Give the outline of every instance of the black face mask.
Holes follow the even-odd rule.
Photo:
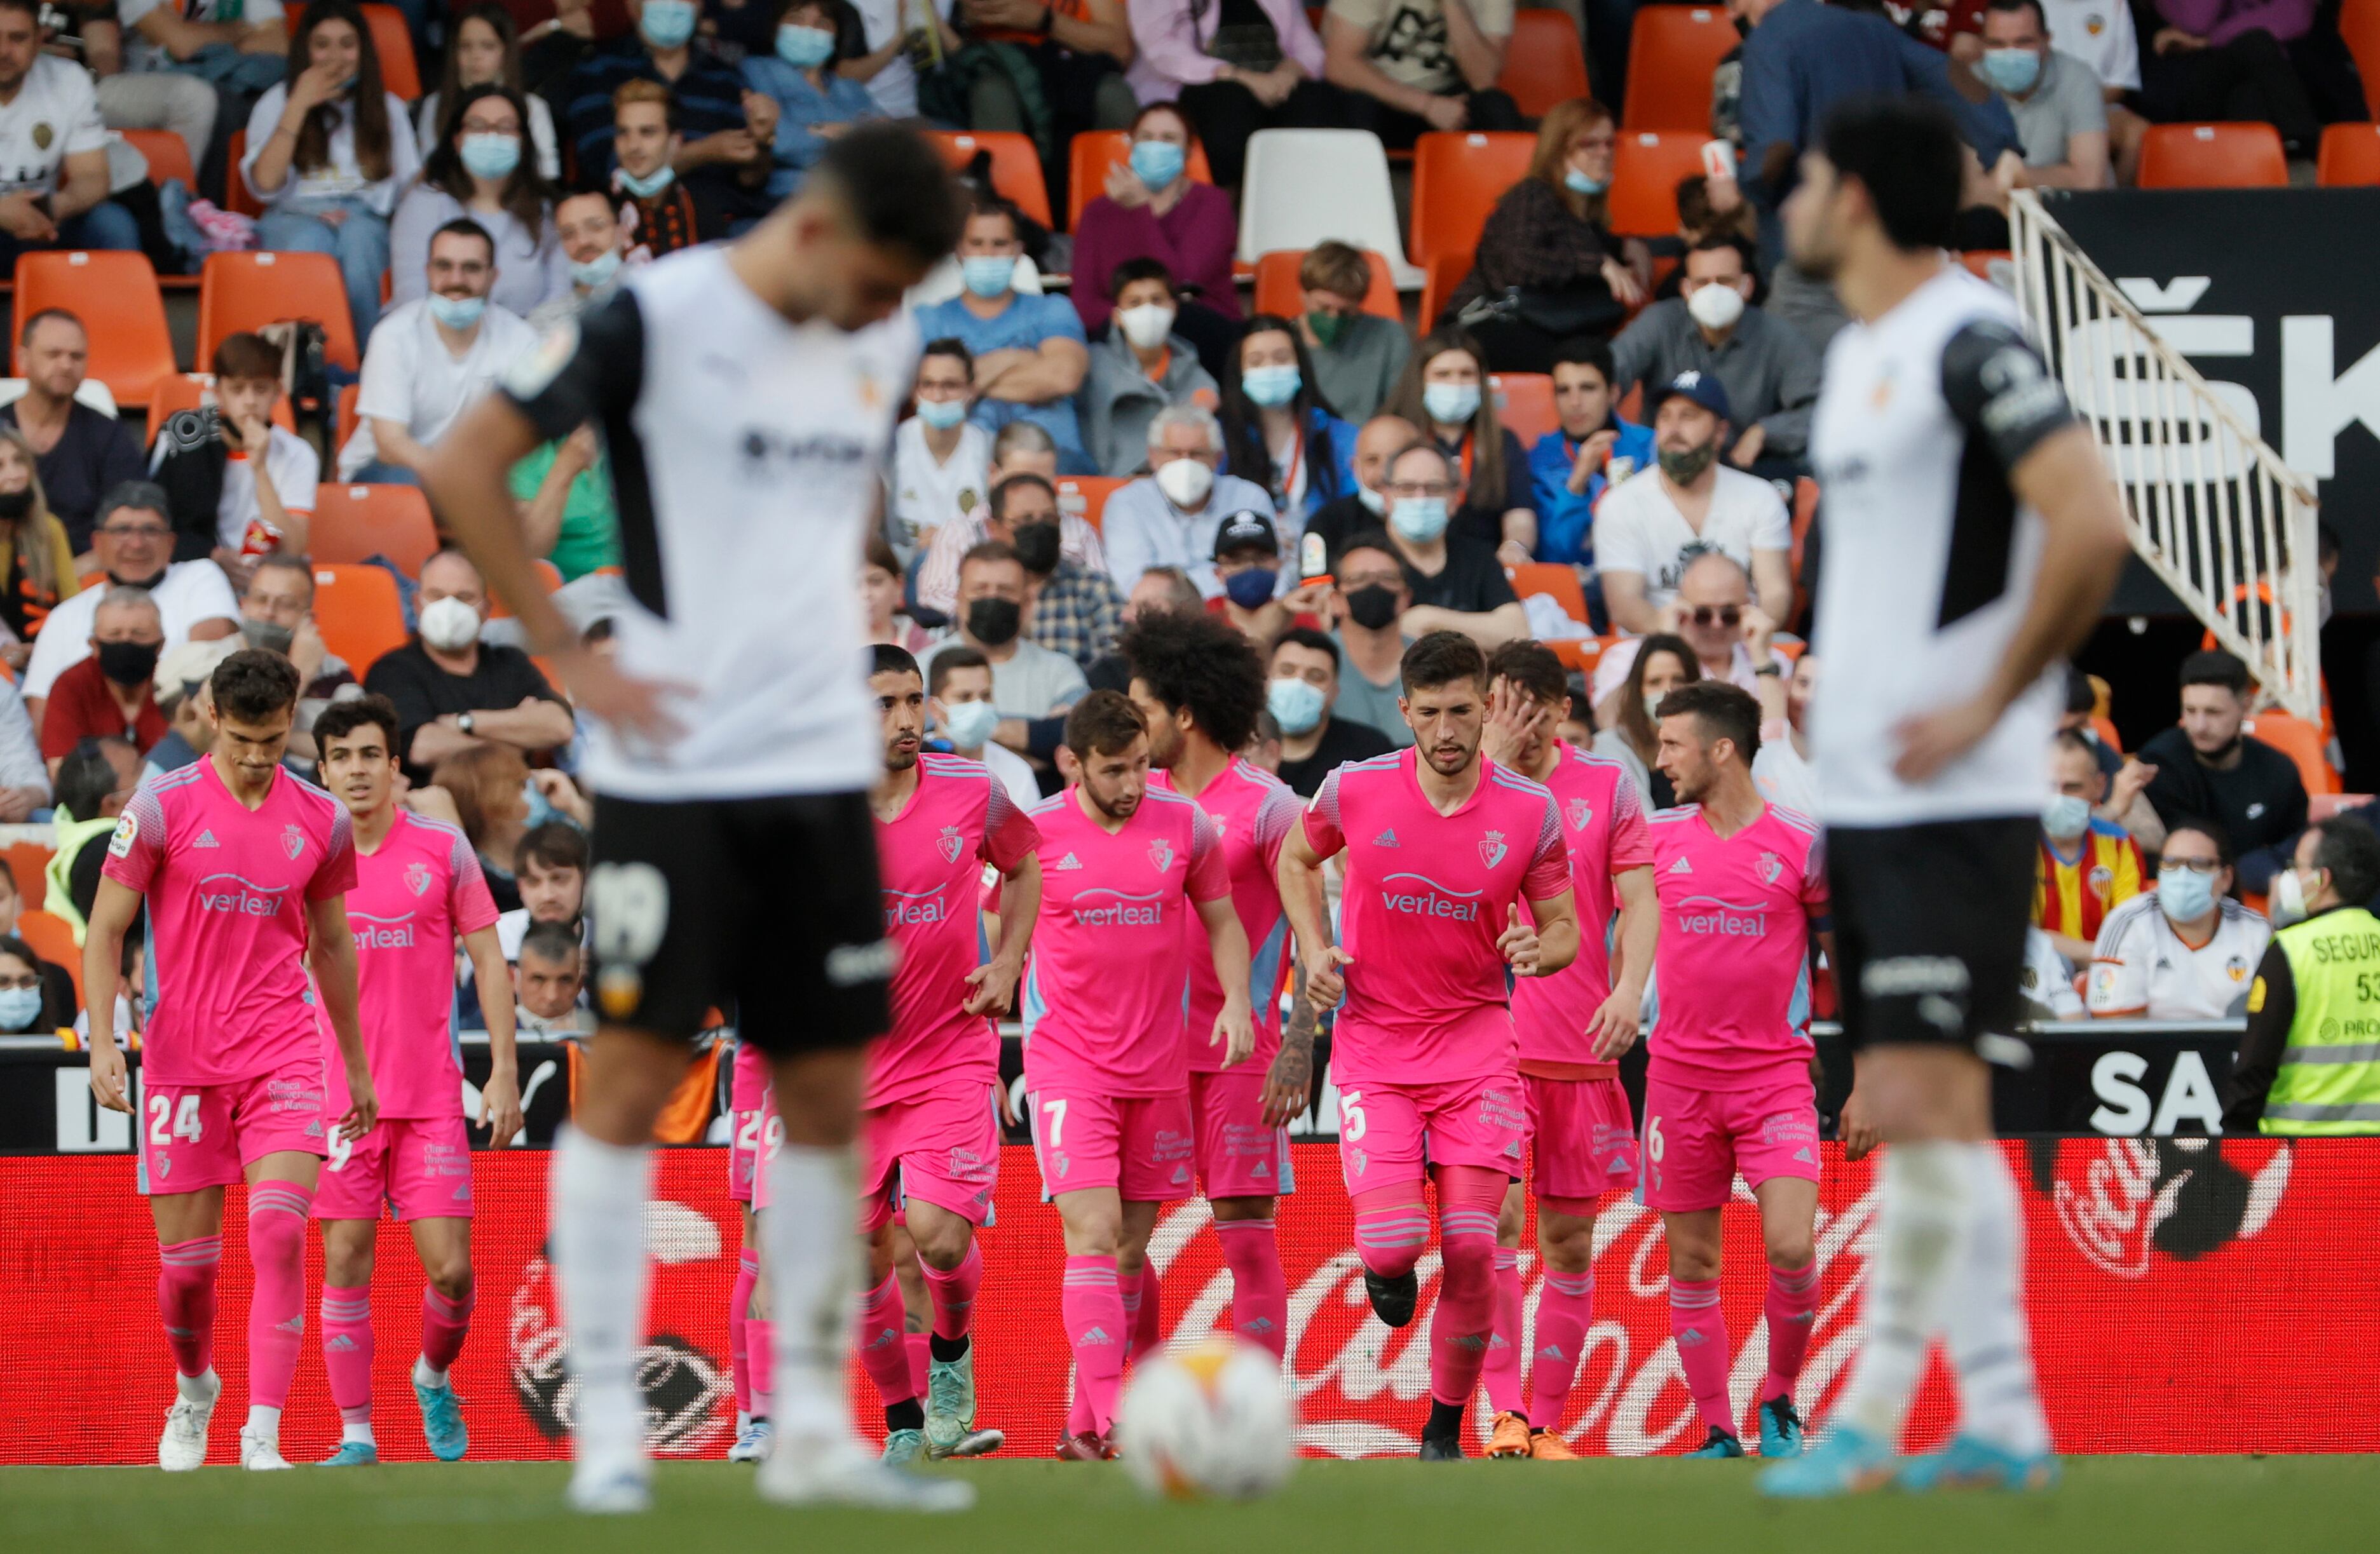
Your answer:
[[[1061,535],[1058,523],[1038,521],[1027,523],[1014,529],[1010,542],[1026,570],[1037,576],[1047,576],[1054,572],[1060,559]]]
[[[1345,596],[1349,617],[1358,625],[1368,630],[1382,630],[1394,622],[1398,614],[1396,592],[1384,586],[1374,584],[1357,589]]]
[[[22,519],[30,510],[32,496],[31,487],[28,486],[25,490],[12,493],[0,493],[0,521],[15,521]]]
[[[147,683],[153,674],[162,649],[162,644],[124,641],[112,641],[96,644],[96,656],[103,676],[117,686],[129,687]]]
[[[1002,647],[1016,637],[1021,626],[1021,606],[1016,601],[1000,599],[987,598],[974,601],[968,607],[965,618],[967,633],[988,647]]]
[[[259,620],[244,619],[241,624],[242,635],[249,647],[286,656],[294,640],[294,628]]]

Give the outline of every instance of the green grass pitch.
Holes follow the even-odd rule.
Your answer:
[[[549,1548],[577,1554],[775,1554],[786,1550],[1051,1554],[1532,1554],[1537,1549],[1637,1554],[1888,1550],[1896,1554],[2110,1554],[2117,1550],[2312,1551],[2372,1547],[2380,1520],[2380,1462],[2341,1457],[2070,1458],[2064,1486],[2047,1496],[1884,1496],[1817,1505],[1767,1503],[1752,1487],[1758,1463],[1670,1460],[1449,1463],[1307,1462],[1281,1496],[1248,1505],[1150,1503],[1116,1465],[995,1460],[952,1469],[977,1481],[983,1497],[972,1515],[932,1519],[777,1511],[755,1499],[748,1469],[713,1463],[662,1465],[652,1515],[612,1520],[570,1517],[559,1503],[565,1470],[555,1464],[409,1466],[250,1475],[221,1467],[178,1477],[141,1469],[0,1469],[0,1548],[28,1554],[512,1554]]]

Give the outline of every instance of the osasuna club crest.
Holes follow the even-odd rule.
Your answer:
[[[1493,868],[1506,856],[1507,849],[1502,833],[1491,831],[1486,833],[1478,844],[1478,851],[1485,866]]]
[[[1169,870],[1176,856],[1169,842],[1160,839],[1150,843],[1148,852],[1153,866],[1161,873]]]
[[[1593,819],[1594,810],[1591,802],[1584,797],[1573,797],[1568,807],[1568,817],[1573,829],[1585,830]]]
[[[955,863],[965,846],[965,837],[957,826],[944,826],[936,842],[938,851],[947,863]]]
[[[282,836],[282,844],[286,856],[294,862],[303,854],[307,844],[305,833],[298,825],[292,823],[285,827]]]
[[[1763,851],[1759,856],[1758,864],[1759,872],[1764,882],[1772,884],[1776,882],[1782,871],[1782,861],[1775,852]]]
[[[426,863],[417,860],[408,865],[405,876],[405,882],[411,892],[418,897],[422,896],[431,885],[432,879],[431,871]]]

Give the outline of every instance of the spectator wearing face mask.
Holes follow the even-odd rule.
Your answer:
[[[960,563],[967,552],[989,537],[989,504],[981,489],[955,518],[945,521],[934,530],[916,576],[915,595],[921,608],[948,617],[954,609]],[[1054,486],[1059,477],[1059,456],[1054,441],[1043,428],[1030,421],[1013,420],[992,435],[985,481],[991,485],[1015,474],[1033,474]],[[1099,532],[1079,511],[1062,511],[1060,523],[1061,552],[1064,558],[1095,572],[1108,570],[1105,548]]]
[[[389,698],[400,716],[399,740],[407,776],[418,783],[429,781],[431,769],[454,754],[492,743],[530,754],[547,754],[569,743],[575,730],[569,708],[526,653],[516,648],[479,641],[488,597],[479,570],[461,551],[447,548],[426,561],[420,569],[419,632],[406,646],[391,650],[370,667],[365,682],[366,691]]]
[[[157,602],[144,590],[118,586],[105,590],[93,615],[89,655],[58,676],[44,704],[41,745],[54,779],[59,762],[86,738],[106,735],[124,736],[144,752],[166,736],[167,724],[155,701],[152,679],[165,638]]]
[[[1305,618],[1324,601],[1324,590],[1301,589],[1285,595],[1279,592],[1285,561],[1274,522],[1263,513],[1244,511],[1228,516],[1218,531],[1213,563],[1224,593],[1206,605],[1209,612],[1221,614],[1235,629],[1258,645],[1269,643],[1295,619]]]
[[[2108,187],[2111,176],[2107,111],[2097,78],[2083,61],[2056,48],[2041,0],[1991,0],[1982,18],[1982,51],[1977,68],[2012,115],[2024,164],[2015,181],[2019,187],[2095,189]]]
[[[1385,530],[1375,528],[1355,532],[1338,549],[1334,563],[1334,629],[1330,637],[1338,650],[1339,668],[1331,705],[1334,717],[1358,722],[1379,732],[1396,748],[1413,744],[1413,735],[1398,705],[1402,695],[1401,661],[1408,637],[1401,623],[1411,600],[1402,558]]]
[[[624,266],[627,241],[609,195],[600,191],[581,190],[562,195],[553,205],[552,219],[569,279],[569,287],[539,305],[526,320],[540,337],[562,322],[577,317],[586,308],[610,291]]]
[[[720,236],[737,218],[764,214],[769,205],[765,186],[778,115],[777,104],[748,90],[735,68],[698,44],[695,35],[699,18],[696,0],[628,0],[633,33],[595,49],[575,70],[569,83],[567,130],[575,146],[577,178],[583,185],[607,186],[627,161],[614,137],[616,103],[654,103],[663,111],[670,152],[619,185],[639,200],[662,196],[671,184],[681,184],[697,209],[703,237]],[[658,101],[647,91],[625,95],[637,88],[659,88]]]
[[[1262,313],[1251,318],[1226,358],[1220,412],[1226,443],[1225,469],[1265,486],[1286,527],[1299,530],[1312,513],[1354,490],[1354,461],[1357,433],[1318,393],[1310,359],[1296,326],[1284,318]]]
[[[1107,574],[1088,569],[1063,555],[1057,494],[1052,484],[1037,474],[1021,473],[1007,477],[993,488],[988,504],[987,539],[1011,544],[1026,574],[1026,636],[1030,642],[1061,653],[1086,669],[1111,649],[1122,623],[1123,601]]]
[[[2053,795],[2045,807],[2034,922],[2049,935],[2061,956],[2078,967],[2092,960],[2093,947],[2109,913],[2150,884],[2137,844],[2121,829],[2093,813],[2105,795],[2106,782],[2087,744],[2075,735],[2061,732],[2052,747]]]
[[[1325,777],[1342,763],[1385,754],[1396,747],[1387,735],[1366,722],[1333,713],[1333,704],[1340,692],[1340,650],[1330,636],[1310,627],[1290,625],[1272,641],[1266,707],[1280,729],[1281,749],[1277,775],[1302,797],[1312,797]]]
[[[1691,370],[1718,379],[1731,407],[1731,442],[1725,451],[1727,463],[1759,473],[1798,473],[1807,449],[1809,421],[1820,382],[1821,359],[1805,336],[1751,304],[1754,284],[1745,253],[1736,242],[1712,237],[1695,245],[1685,256],[1679,297],[1655,303],[1639,313],[1612,341],[1616,387],[1623,394],[1635,383],[1666,383]]]
[[[1087,689],[1081,666],[1071,657],[1026,639],[1023,634],[1029,588],[1027,572],[1013,545],[989,539],[970,551],[961,564],[954,633],[921,655],[920,665],[929,678],[939,654],[961,644],[979,654],[992,668],[994,707],[1002,719],[1042,720],[1070,705]]]
[[[2276,871],[2284,868],[2298,837],[2306,828],[2309,807],[2301,778],[2289,757],[2245,734],[2244,725],[2252,705],[2252,686],[2244,662],[2226,651],[2209,650],[2190,655],[2180,669],[2181,716],[2178,726],[2162,731],[2143,744],[2137,756],[2155,770],[2145,795],[2168,828],[2185,816],[2207,817],[2222,826],[2238,852],[2236,867],[2240,886],[2246,894],[2261,895],[2272,889]]]
[[[1439,443],[1426,440],[1391,457],[1386,472],[1390,536],[1402,567],[1411,601],[1400,623],[1404,635],[1416,637],[1439,629],[1463,632],[1488,649],[1528,635],[1527,620],[1497,554],[1482,540],[1449,528],[1451,514],[1463,504],[1465,489],[1459,464]]]
[[[1315,390],[1341,417],[1356,423],[1370,421],[1395,391],[1411,353],[1412,342],[1401,320],[1379,317],[1364,310],[1372,278],[1368,261],[1362,251],[1344,242],[1328,239],[1308,250],[1298,271],[1303,308],[1297,326],[1313,370]]]
[[[772,144],[766,149],[771,161],[765,186],[770,200],[779,201],[797,191],[808,170],[822,157],[833,138],[858,123],[885,116],[865,86],[837,71],[837,9],[832,0],[774,0],[772,6],[747,0],[749,11],[773,10],[777,19],[771,31],[772,52],[748,54],[740,66],[747,89],[771,98],[779,108]]]
[[[981,652],[962,643],[946,646],[933,658],[928,677],[929,716],[958,755],[983,762],[1007,789],[1013,801],[1028,810],[1042,795],[1032,767],[1025,759],[992,737],[1002,719],[994,700],[992,666]]]
[[[76,1014],[72,980],[64,971],[42,961],[23,940],[11,933],[0,937],[0,1038],[40,1038],[55,1048],[58,1029],[73,1026]]]
[[[1120,587],[1128,587],[1152,565],[1182,566],[1206,599],[1221,596],[1222,585],[1213,566],[1215,538],[1226,516],[1245,510],[1273,516],[1272,502],[1264,488],[1232,475],[1217,473],[1223,454],[1223,433],[1216,416],[1201,406],[1170,406],[1149,421],[1147,461],[1151,473],[1128,483],[1111,495],[1103,512],[1102,531],[1110,575]]]
[[[1143,259],[1159,262],[1186,294],[1175,329],[1208,361],[1217,361],[1235,333],[1242,313],[1232,270],[1239,226],[1231,198],[1222,188],[1188,176],[1188,158],[1195,140],[1180,104],[1159,101],[1140,109],[1132,126],[1128,156],[1109,169],[1103,192],[1087,202],[1074,230],[1073,295],[1086,330],[1094,333],[1110,324],[1121,266]]]
[[[927,337],[953,336],[965,342],[975,356],[978,397],[970,416],[977,423],[994,432],[1014,419],[1029,420],[1044,429],[1055,442],[1062,473],[1097,473],[1085,451],[1075,401],[1089,369],[1085,330],[1075,308],[1060,297],[1021,294],[1014,286],[1016,266],[1025,250],[1015,209],[999,200],[982,200],[967,214],[958,250],[963,281],[961,295],[917,310],[918,332]]]
[[[992,438],[966,418],[973,394],[973,355],[962,341],[947,336],[928,342],[921,355],[915,389],[916,413],[895,427],[890,515],[896,544],[907,553],[928,544],[944,525],[974,513],[983,501]]]
[[[1421,439],[1420,431],[1411,422],[1394,414],[1382,414],[1366,420],[1354,435],[1352,490],[1315,509],[1306,519],[1303,533],[1319,536],[1333,558],[1354,535],[1377,530],[1386,518],[1388,504],[1384,491],[1386,467],[1390,457]]]
[[[2185,820],[2169,829],[2154,891],[2127,902],[2107,915],[2096,941],[2087,985],[2089,1012],[2095,1016],[2160,1020],[2210,1020],[2235,1017],[2246,1007],[2253,976],[2273,936],[2270,922],[2228,894],[2233,879],[2229,844],[2212,821]]]
[[[1173,332],[1180,311],[1173,277],[1159,259],[1142,258],[1124,261],[1112,273],[1114,308],[1108,337],[1089,346],[1090,364],[1083,398],[1083,432],[1087,451],[1104,475],[1123,478],[1138,473],[1148,463],[1149,422],[1169,406],[1190,403],[1214,404],[1219,390],[1215,380],[1200,363],[1192,343]]]
[[[292,744],[310,758],[312,753],[308,731],[320,711],[334,698],[362,694],[350,665],[328,650],[312,613],[315,584],[311,566],[304,558],[277,553],[260,561],[239,602],[241,644],[286,656],[299,671],[301,687]]]

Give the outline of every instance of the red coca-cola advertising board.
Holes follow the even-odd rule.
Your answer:
[[[2059,1447],[2080,1452],[2205,1451],[2207,1420],[2221,1420],[2223,1451],[2380,1451],[2380,1419],[2363,1402],[2380,1390],[2380,1350],[2369,1342],[2380,1274],[2380,1141],[2167,1140],[2008,1143],[2029,1214],[2029,1293],[2045,1399]],[[0,1373],[34,1380],[44,1406],[18,1412],[0,1443],[0,1463],[151,1462],[171,1381],[154,1312],[156,1248],[128,1157],[0,1159]],[[1405,1330],[1384,1329],[1366,1306],[1333,1148],[1297,1146],[1298,1193],[1279,1214],[1291,1299],[1290,1352],[1307,1451],[1343,1457],[1412,1451],[1427,1404],[1427,1323],[1436,1297],[1436,1257],[1425,1257],[1420,1317]],[[479,1458],[562,1455],[570,1405],[556,1287],[543,1256],[546,1156],[479,1154],[478,1317],[455,1374]],[[650,1335],[641,1368],[656,1451],[696,1457],[723,1452],[732,1427],[726,1310],[741,1232],[720,1149],[665,1152],[650,1220],[654,1269]],[[1597,1322],[1563,1430],[1585,1453],[1627,1455],[1679,1451],[1700,1441],[1670,1335],[1664,1255],[1658,1216],[1614,1198],[1598,1231]],[[1056,1312],[1062,1253],[1056,1213],[1041,1203],[1029,1150],[1008,1148],[977,1311],[981,1423],[1006,1430],[1011,1452],[1039,1455],[1056,1439],[1064,1413],[1070,1366]],[[1873,1161],[1849,1166],[1830,1152],[1817,1233],[1825,1293],[1800,1394],[1804,1412],[1822,1421],[1850,1371],[1877,1197]],[[420,1281],[407,1237],[384,1226],[374,1293],[382,1458],[415,1461],[425,1454],[405,1373],[417,1349]],[[1230,1280],[1201,1203],[1165,1214],[1153,1240],[1167,1329],[1176,1340],[1228,1326]],[[1747,1417],[1765,1363],[1758,1223],[1747,1196],[1730,1223],[1725,1286],[1738,1413]],[[217,1358],[232,1405],[243,1402],[249,1276],[238,1191],[227,1213]],[[293,1461],[326,1454],[337,1429],[313,1336],[320,1254],[310,1271],[309,1341],[283,1432]],[[1952,1392],[1939,1370],[1929,1378],[1911,1428],[1917,1445],[1937,1440],[1951,1422]],[[854,1370],[862,1421],[877,1420],[873,1392]],[[1534,1310],[1538,1270],[1524,1251],[1525,1309]],[[2321,1387],[2304,1387],[2306,1355],[2323,1356]],[[216,1429],[217,1456],[229,1459],[233,1428]]]

